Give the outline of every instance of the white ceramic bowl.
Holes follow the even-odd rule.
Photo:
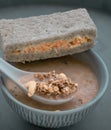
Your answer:
[[[43,127],[47,127],[54,128],[68,126],[73,124],[79,121],[83,118],[84,118],[93,110],[104,94],[106,90],[108,85],[108,81],[109,77],[108,72],[106,66],[103,61],[98,54],[93,51],[90,50],[80,54],[75,55],[77,56],[77,57],[84,60],[85,61],[94,69],[98,79],[99,85],[99,90],[97,95],[93,100],[86,104],[78,108],[70,110],[60,111],[55,112],[44,110],[36,109],[26,105],[15,99],[9,92],[4,85],[1,86],[3,94],[6,100],[13,110],[14,111],[18,114],[23,118],[29,122],[35,125],[37,125]],[[5,81],[3,77],[2,76],[2,80]]]

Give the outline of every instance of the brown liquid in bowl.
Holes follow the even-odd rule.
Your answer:
[[[79,86],[77,91],[75,94],[76,99],[77,97],[77,101],[73,100],[67,103],[59,105],[55,105],[57,106],[43,104],[33,100],[23,93],[15,84],[10,81],[7,81],[6,85],[11,94],[18,100],[23,103],[29,106],[40,109],[53,111],[60,110],[67,110],[76,108],[89,102],[97,95],[98,89],[98,83],[97,78],[95,74],[89,66],[89,65],[84,62],[83,62],[72,56],[66,56],[66,57],[51,59],[38,61],[24,64],[20,63],[18,63],[12,64],[18,68],[23,69],[21,70],[40,72],[46,72],[55,70],[58,73],[65,73],[69,78],[70,76],[71,80],[79,84],[77,85]]]

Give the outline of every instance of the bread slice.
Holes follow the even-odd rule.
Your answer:
[[[19,62],[32,61],[41,59],[45,59],[54,57],[58,57],[71,54],[79,53],[89,49],[95,44],[96,31],[96,27],[94,23],[90,17],[86,9],[80,9],[73,10],[65,12],[60,12],[48,15],[44,15],[25,18],[9,19],[4,19],[0,20],[0,33],[1,47],[4,53],[4,56],[7,61],[14,62]]]

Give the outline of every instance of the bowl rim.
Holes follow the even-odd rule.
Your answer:
[[[108,86],[109,79],[109,75],[107,67],[102,58],[93,50],[90,50],[86,51],[86,53],[90,53],[88,54],[95,56],[93,57],[97,57],[96,58],[102,66],[104,73],[105,81],[104,86],[101,91],[97,94],[95,98],[89,102],[85,104],[80,107],[69,110],[59,111],[53,111],[45,110],[34,108],[25,104],[21,102],[15,98],[11,94],[2,83],[1,87],[4,94],[5,91],[5,93],[9,98],[15,102],[16,102],[16,104],[21,106],[27,109],[32,111],[37,112],[44,114],[53,115],[60,115],[75,113],[83,110],[86,109],[91,106],[95,103],[100,99],[101,99],[101,98],[104,94]]]

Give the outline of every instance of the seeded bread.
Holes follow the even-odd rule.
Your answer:
[[[53,13],[55,14],[37,16],[25,18],[9,19],[4,19],[0,20],[0,34],[1,48],[4,54],[4,58],[8,61],[13,62],[20,62],[31,61],[50,58],[54,57],[58,57],[71,54],[79,53],[89,49],[95,45],[96,29],[96,27],[94,23],[90,17],[86,9],[78,9],[74,10],[70,10],[72,11]]]

